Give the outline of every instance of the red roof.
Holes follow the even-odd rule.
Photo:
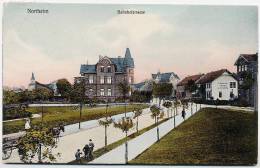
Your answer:
[[[177,84],[177,86],[181,86],[186,85],[189,83],[187,82],[191,80],[195,82],[199,79],[199,78],[203,76],[205,74],[198,74],[196,75],[188,76],[186,77]]]
[[[214,71],[210,72],[201,77],[196,83],[201,84],[207,83],[211,82],[220,76],[225,72],[227,72],[231,74],[227,69],[220,69],[222,70]]]

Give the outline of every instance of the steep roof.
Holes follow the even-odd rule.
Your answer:
[[[119,57],[114,58],[108,57],[108,59],[110,59],[113,64],[115,64],[117,74],[118,73],[120,73],[124,72],[125,68],[127,67],[134,68],[134,61],[131,55],[130,50],[131,49],[127,48],[125,53],[125,57],[117,56]],[[96,64],[94,65],[90,65],[82,64],[80,68],[80,74],[85,73],[96,73]]]
[[[108,58],[110,59],[112,63],[116,65],[116,72],[123,72],[124,70],[124,58],[123,58],[119,56],[116,58]]]
[[[90,65],[82,64],[80,68],[80,74],[85,73],[96,73],[96,65]]]
[[[158,75],[160,79],[159,83],[160,82],[169,82],[170,80],[171,75],[172,75],[176,78],[179,79],[178,75],[173,72],[163,73],[159,73],[159,72],[156,74],[152,74],[152,78],[155,79],[156,79]]]
[[[48,85],[50,84],[43,84],[36,81],[36,85],[39,85],[47,89],[52,90]]]
[[[232,74],[226,69],[220,69],[222,70],[213,71],[208,73],[204,75],[198,80],[195,82],[198,84],[203,84],[211,82],[220,76],[225,72],[230,73],[228,74]]]
[[[203,76],[205,74],[198,74],[196,75],[188,76],[186,77],[177,84],[177,86],[183,86],[188,84],[188,80],[189,82],[191,80],[195,82]]]
[[[235,63],[236,66],[238,61],[239,60],[242,58],[246,61],[249,62],[257,61],[258,57],[258,53],[254,54],[240,54],[238,58]]]

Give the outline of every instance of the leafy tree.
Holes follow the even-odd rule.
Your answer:
[[[123,117],[122,120],[118,121],[119,122],[114,122],[114,127],[117,128],[121,129],[124,133],[125,131],[125,139],[126,137],[125,146],[125,162],[128,163],[128,139],[127,141],[128,136],[128,132],[134,125],[132,119],[128,117]]]
[[[124,81],[119,83],[118,86],[119,91],[123,97],[125,105],[125,118],[126,116],[126,102],[130,89],[130,87],[127,81],[125,79]]]
[[[39,163],[48,162],[55,162],[56,158],[60,156],[60,153],[54,154],[52,153],[52,149],[57,147],[57,142],[55,138],[48,128],[44,127],[40,126],[42,127],[32,129],[26,132],[26,134],[20,138],[17,145],[18,149],[19,155],[21,155],[21,160],[26,163],[31,163],[38,154],[38,161]]]
[[[53,95],[53,92],[50,90],[46,88],[38,88],[34,90],[33,90],[31,95],[34,99],[43,101],[46,100],[50,99]]]
[[[247,90],[251,88],[253,84],[254,80],[252,74],[249,72],[243,72],[241,75],[242,79],[243,77],[243,82],[241,86],[241,89]]]
[[[189,80],[185,88],[185,90],[188,90],[189,92],[193,92],[197,90],[197,85],[196,85],[194,80]]]
[[[79,125],[79,129],[81,128],[81,124],[82,112],[83,104],[87,103],[88,101],[88,97],[84,94],[86,93],[85,84],[85,78],[81,78],[81,79],[75,82],[71,91],[70,98],[71,102],[79,103],[80,118]]]
[[[152,92],[155,97],[158,98],[159,98],[159,108],[161,104],[161,100],[166,97],[168,97],[172,94],[172,90],[173,88],[172,84],[168,83],[154,83],[153,86],[153,92]]]
[[[163,112],[159,109],[161,108],[155,105],[152,105],[150,108],[151,113],[152,113],[151,117],[155,119],[155,123],[157,127],[157,141],[159,141],[159,130],[158,123],[159,119],[163,118],[164,116],[164,112]]]
[[[167,108],[167,116],[169,119],[169,109],[172,105],[172,102],[168,101],[165,101],[163,104],[164,107]]]
[[[179,100],[175,100],[173,104],[174,112],[174,128],[176,125],[176,118],[175,118],[177,114],[178,110],[178,107],[182,106],[181,105],[181,101]]]
[[[111,116],[107,117],[107,114],[105,118],[105,119],[97,121],[100,123],[98,124],[105,127],[105,150],[107,150],[107,128],[113,121],[114,120],[110,117]],[[108,107],[108,103],[106,106],[106,115],[107,113]]]
[[[65,97],[67,99],[71,98],[70,97],[71,92],[72,88],[72,86],[70,82],[66,79],[60,79],[58,80],[56,86],[57,84],[58,93],[60,93],[62,97]]]
[[[136,117],[136,130],[138,134],[138,123],[139,123],[138,119],[141,114],[142,114],[143,110],[140,108],[134,108],[133,113],[134,111],[134,120]]]
[[[3,104],[14,104],[19,102],[20,101],[19,98],[18,94],[13,91],[9,90],[3,90]]]

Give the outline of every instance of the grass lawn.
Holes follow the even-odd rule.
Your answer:
[[[63,122],[67,125],[67,124],[71,124],[79,122],[79,116],[80,118],[79,109],[75,109],[75,107],[44,107],[43,110],[43,122],[47,124],[48,126],[52,127],[57,126],[58,123]],[[84,121],[96,119],[103,117],[106,115],[105,113],[106,109],[105,107],[101,107],[97,108],[83,108],[82,113],[82,120],[80,121]],[[3,122],[3,134],[7,134],[17,132],[24,129],[25,120],[20,120],[18,121]],[[108,110],[107,114],[111,116],[117,114],[124,113],[125,107],[123,106],[115,106],[113,107],[109,107]],[[128,105],[126,110],[127,112],[132,111],[135,107],[146,108],[149,106],[147,105]],[[41,113],[41,107],[31,107],[27,109],[33,113]],[[36,125],[41,123],[41,118],[36,118],[32,119],[32,125]]]
[[[112,150],[126,142],[126,138],[123,138],[115,142],[108,145],[106,150],[105,147],[99,149],[93,152],[94,159],[95,158],[97,158],[106,153]],[[157,126],[154,124],[151,125],[138,131],[138,133],[136,132],[128,136],[128,140],[130,140],[146,132],[155,127]],[[81,163],[79,164],[86,164],[90,161],[85,160],[87,159],[81,158]],[[168,118],[164,119],[162,119],[162,120],[157,123],[160,124],[168,120]],[[79,163],[75,160],[71,162],[68,163],[71,164],[77,164]],[[137,127],[132,128],[134,129]]]
[[[257,116],[254,112],[237,111],[209,108],[205,108],[193,116],[168,134],[136,158],[129,163],[132,164],[171,164],[186,165],[190,164],[205,165],[255,165],[257,162]]]

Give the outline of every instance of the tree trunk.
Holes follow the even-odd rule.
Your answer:
[[[41,163],[42,162],[41,157],[41,144],[39,144],[39,148],[38,157],[38,162]]]
[[[158,142],[160,138],[159,137],[159,130],[158,123],[158,119],[156,120],[157,124],[156,122],[157,128],[157,140]],[[156,118],[157,118],[157,117],[156,116]]]
[[[192,102],[191,105],[191,116],[193,113]]]
[[[41,121],[43,124],[43,104],[41,108],[41,112],[42,118],[41,116]]]
[[[81,129],[81,124],[82,112],[82,104],[80,104],[80,116],[79,125],[79,129]]]
[[[197,103],[196,105],[196,113],[197,111]]]
[[[105,150],[107,150],[107,126],[105,124]]]
[[[125,106],[125,118],[126,116],[126,98],[124,98]]]
[[[174,129],[176,125],[175,114],[175,109],[174,111]],[[177,107],[176,109],[176,115],[177,113]]]
[[[136,129],[138,135],[138,115],[137,117],[137,120]]]
[[[127,165],[128,161],[128,142],[127,137],[128,139],[127,130],[126,132],[126,136],[125,149],[125,162]]]
[[[167,118],[169,118],[169,108],[167,108]]]

